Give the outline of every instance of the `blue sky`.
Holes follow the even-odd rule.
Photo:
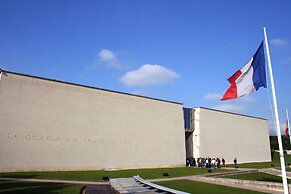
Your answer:
[[[108,89],[131,93],[183,103],[185,107],[206,107],[241,113],[259,117],[272,119],[269,97],[271,93],[270,88],[261,90],[241,99],[222,102],[219,99],[229,85],[226,79],[245,64],[252,57],[263,38],[263,26],[267,27],[281,123],[286,122],[285,107],[291,109],[290,75],[291,69],[291,2],[287,0],[278,1],[266,0],[209,1],[173,0],[88,0],[84,1],[60,0],[0,0],[0,68],[17,72]]]

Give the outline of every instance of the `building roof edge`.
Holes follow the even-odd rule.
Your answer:
[[[80,84],[69,82],[64,81],[55,79],[47,78],[42,77],[38,76],[31,75],[20,73],[4,70],[0,68],[0,72],[8,73],[23,76],[28,77],[45,80],[49,81],[56,82],[64,84],[72,85],[82,87],[98,90],[120,94],[126,95],[143,98],[153,100],[159,101],[163,102],[176,104],[183,105],[183,103],[171,101],[161,99],[150,97],[140,95],[132,94],[129,93],[112,90],[106,89],[90,86]]]
[[[194,109],[199,108],[208,110],[220,112],[225,113],[236,115],[247,117],[258,119],[263,120],[268,120],[267,118],[263,118],[249,115],[238,113],[231,112],[227,111],[219,110],[211,108],[201,107],[196,107],[192,109]]]

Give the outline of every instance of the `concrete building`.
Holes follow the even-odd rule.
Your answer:
[[[0,82],[0,125],[1,129],[0,144],[0,171],[19,170],[64,170],[87,169],[120,168],[143,168],[167,166],[171,167],[184,165],[185,157],[184,126],[182,104],[154,99],[73,84],[10,72],[3,71]]]
[[[0,89],[0,171],[65,170],[118,169],[164,167],[176,167],[185,165],[186,154],[196,157],[224,157],[229,160],[236,156],[240,162],[259,161],[270,161],[267,120],[201,108],[195,109],[190,109],[188,116],[192,122],[186,122],[182,104],[178,103],[92,87],[32,76],[1,70]],[[255,135],[257,139],[251,139],[250,132]]]
[[[240,163],[257,162],[267,162],[271,160],[268,125],[268,120],[266,119],[233,113],[200,107],[191,109],[189,114],[191,114],[188,126],[190,126],[186,131],[186,149],[187,157],[215,157],[224,158],[227,163],[233,163],[234,158],[236,157]]]

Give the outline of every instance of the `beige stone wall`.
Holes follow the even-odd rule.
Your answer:
[[[195,157],[224,157],[227,163],[233,163],[234,157],[237,157],[239,163],[254,162],[263,162],[271,160],[268,126],[267,120],[258,118],[235,114],[203,108],[195,108],[195,119],[198,124],[195,127],[193,143],[194,142],[193,148]]]
[[[15,170],[61,170],[84,169],[123,168],[133,168],[174,166],[185,165],[185,143],[182,105],[180,104],[162,101],[80,86],[6,72],[2,76],[0,83],[0,171]]]

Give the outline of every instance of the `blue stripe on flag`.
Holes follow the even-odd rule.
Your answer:
[[[263,41],[262,41],[258,49],[253,57],[254,58],[252,64],[254,72],[253,73],[253,83],[256,90],[257,90],[261,87],[267,88],[266,78],[265,63],[264,46],[264,45]]]

